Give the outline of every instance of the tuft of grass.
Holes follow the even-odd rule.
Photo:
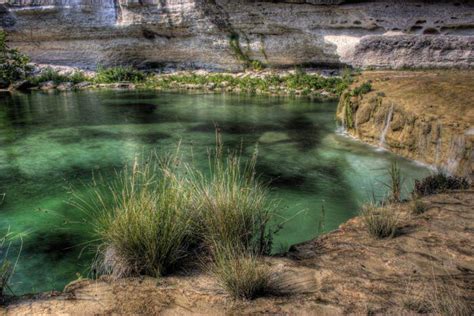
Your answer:
[[[211,268],[211,272],[221,286],[235,299],[252,299],[274,293],[276,288],[273,274],[269,266],[266,265],[260,257],[241,249],[238,245],[224,247],[218,246],[213,249],[213,253],[214,261]]]
[[[190,181],[194,196],[194,204],[199,210],[199,230],[204,242],[209,245],[219,245],[226,247],[233,245],[241,245],[247,250],[261,254],[270,252],[272,244],[272,231],[269,226],[270,221],[278,205],[277,201],[269,197],[269,190],[258,179],[255,174],[256,154],[246,163],[242,162],[239,155],[235,153],[223,154],[222,143],[218,136],[216,151],[209,159],[209,175],[196,170],[189,172],[192,176]]]
[[[406,309],[417,313],[424,314],[442,315],[449,316],[453,315],[462,316],[466,316],[471,315],[471,311],[467,302],[463,297],[461,289],[455,284],[452,279],[440,280],[434,276],[433,277],[428,284],[415,284],[412,282],[407,285],[406,296],[403,301],[403,305]]]
[[[98,83],[108,83],[127,82],[131,82],[135,83],[144,82],[146,79],[146,75],[142,72],[132,67],[116,66],[118,67],[103,68],[105,67],[98,67],[97,73],[94,80]]]
[[[416,180],[415,185],[414,194],[419,196],[423,196],[441,193],[445,192],[449,190],[455,190],[468,189],[470,185],[467,179],[460,177],[454,176],[450,176],[442,172],[438,172],[421,180]]]
[[[370,203],[363,205],[361,213],[362,219],[365,225],[368,232],[372,237],[380,239],[387,238],[392,238],[395,234],[397,230],[399,222],[398,216],[393,209],[383,205],[378,207],[374,204]]]
[[[411,210],[414,215],[419,215],[424,213],[428,208],[428,206],[423,202],[416,196],[415,196],[412,201],[411,204]]]
[[[6,295],[5,290],[9,288],[8,284],[9,284],[10,279],[14,273],[17,264],[21,253],[22,245],[22,234],[13,234],[8,228],[8,231],[4,232],[0,238],[0,303],[4,300]],[[17,255],[13,263],[9,258],[10,248],[13,242],[19,239],[21,243],[20,248]],[[0,203],[2,202],[0,199]]]
[[[86,220],[92,224],[95,239],[98,243],[98,257],[96,267],[99,272],[110,274],[117,278],[133,275],[147,275],[156,276],[166,274],[174,270],[191,252],[191,247],[194,243],[194,221],[195,217],[191,203],[191,193],[184,179],[180,177],[176,169],[179,164],[176,156],[160,159],[153,156],[147,160],[136,159],[132,167],[127,167],[116,175],[115,179],[111,183],[99,184],[95,183],[87,195],[74,195],[73,204],[87,215]]]
[[[389,177],[389,181],[388,183],[382,182],[382,184],[386,186],[389,190],[390,192],[389,201],[397,203],[401,201],[401,197],[402,187],[404,181],[402,176],[401,174],[401,170],[397,162],[396,161],[392,162],[388,169],[387,173]]]

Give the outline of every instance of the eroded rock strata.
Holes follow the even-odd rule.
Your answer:
[[[77,281],[67,286],[64,293],[46,293],[32,297],[24,297],[10,303],[2,312],[13,315],[61,314],[78,315],[121,315],[141,314],[145,315],[238,314],[280,314],[300,315],[381,314],[410,315],[418,312],[437,314],[435,307],[440,297],[453,298],[462,302],[471,310],[474,306],[474,250],[473,246],[474,194],[473,190],[432,196],[422,199],[428,209],[424,214],[416,216],[410,214],[410,204],[395,205],[393,211],[399,212],[401,221],[397,235],[394,239],[376,240],[369,236],[360,218],[355,218],[344,224],[337,230],[317,239],[295,246],[285,258],[267,258],[266,262],[279,279],[282,296],[260,298],[253,301],[234,301],[219,288],[214,279],[205,272],[195,271],[184,276],[176,276],[157,279],[147,277],[110,281],[105,278],[96,281],[88,280]]]
[[[8,31],[12,44],[31,56],[35,62],[93,68],[98,64],[107,65],[124,63],[139,66],[161,67],[166,65],[224,70],[239,70],[248,60],[257,60],[275,67],[285,67],[297,65],[350,65],[360,67],[470,67],[474,62],[474,3],[470,1],[392,1],[292,0],[270,1],[230,0],[12,0],[0,5],[0,26]]]
[[[341,96],[337,113],[338,120],[344,125],[349,133],[359,139],[370,144],[384,148],[400,155],[436,166],[455,174],[469,177],[474,175],[474,94],[472,87],[474,76],[472,71],[376,71],[363,73],[347,92]],[[372,88],[370,92],[355,96],[352,90],[370,81]]]

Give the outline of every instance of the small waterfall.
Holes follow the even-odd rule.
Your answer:
[[[391,120],[392,120],[393,110],[394,107],[392,102],[392,104],[387,115],[386,119],[384,123],[384,127],[381,134],[379,143],[379,147],[383,148],[385,143],[385,138],[389,128]]]

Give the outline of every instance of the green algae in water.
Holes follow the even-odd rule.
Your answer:
[[[258,143],[259,158],[257,168],[264,181],[269,181],[273,196],[281,200],[280,216],[291,219],[275,237],[275,250],[282,250],[293,244],[311,239],[320,231],[321,209],[325,209],[325,231],[330,231],[357,214],[359,206],[374,194],[380,198],[387,194],[379,181],[387,181],[386,170],[392,161],[397,160],[406,179],[407,192],[414,180],[430,173],[428,169],[385,152],[381,152],[335,133],[334,115],[337,105],[333,102],[314,102],[304,99],[276,98],[199,94],[173,94],[148,91],[97,91],[59,94],[0,94],[0,194],[5,193],[4,203],[0,205],[0,228],[20,232],[26,232],[19,264],[12,280],[12,287],[16,294],[61,289],[78,275],[87,275],[93,253],[83,245],[87,240],[88,227],[80,222],[81,215],[67,204],[69,188],[90,182],[94,174],[111,176],[115,169],[132,160],[136,155],[150,151],[169,152],[181,141],[181,150],[199,165],[206,166],[208,148],[214,148],[216,126],[222,132],[226,147],[242,150],[243,154],[250,156]]]

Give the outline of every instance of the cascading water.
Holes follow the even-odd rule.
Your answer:
[[[393,107],[394,109],[393,102],[392,104],[387,115],[386,119],[384,123],[384,127],[381,134],[380,138],[379,145],[380,148],[384,148],[386,134],[387,134],[393,114]]]

